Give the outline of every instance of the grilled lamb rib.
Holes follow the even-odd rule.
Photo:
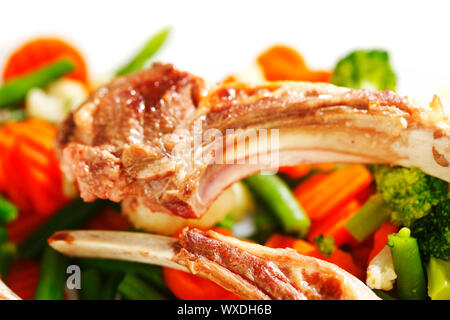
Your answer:
[[[57,150],[63,171],[78,184],[82,198],[88,202],[100,197],[115,201],[135,199],[154,211],[165,212],[188,218],[197,218],[203,215],[221,191],[234,182],[262,170],[271,170],[280,165],[320,162],[351,163],[381,163],[419,168],[431,175],[450,181],[450,129],[447,119],[436,102],[436,110],[413,107],[407,99],[388,91],[353,90],[326,84],[298,82],[270,82],[254,85],[235,82],[209,87],[198,77],[176,70],[172,65],[155,64],[151,69],[118,78],[94,92],[86,102],[68,116],[58,129]]]
[[[52,235],[48,241],[51,247],[60,252],[73,257],[101,258],[131,261],[159,265],[191,273],[213,281],[244,299],[254,300],[269,299],[302,300],[379,299],[365,284],[352,275],[337,266],[322,260],[302,255],[291,249],[274,249],[223,235],[210,230],[204,231],[193,228],[186,228],[179,234],[179,239],[152,234],[132,232],[83,230],[60,231]]]

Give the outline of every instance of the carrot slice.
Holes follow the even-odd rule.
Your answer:
[[[75,65],[75,70],[67,75],[67,77],[87,83],[87,71],[86,64],[80,52],[68,43],[60,39],[54,38],[39,38],[28,41],[10,55],[3,70],[3,80],[6,81],[24,75],[45,65],[56,61],[63,58],[70,60]]]
[[[260,55],[257,60],[258,64],[260,65],[267,80],[275,81],[282,80],[310,81],[315,82],[329,82],[332,73],[328,71],[313,71],[308,68],[302,56],[294,49],[286,46],[277,45],[270,48]]]
[[[313,220],[317,220],[322,219],[329,215],[335,209],[352,198],[362,190],[370,185],[372,181],[372,176],[368,169],[361,165],[353,165],[335,171],[329,174],[323,179],[306,190],[297,188],[293,191],[298,200],[308,215]]]
[[[182,271],[164,267],[163,272],[164,278],[167,286],[177,298],[184,300],[240,300],[240,298],[234,294],[211,281]]]
[[[352,239],[351,235],[345,227],[346,222],[355,214],[359,211],[360,205],[357,200],[351,200],[324,219],[314,221],[309,230],[307,237],[309,241],[313,242],[314,237],[322,235],[326,237],[330,236],[334,239],[334,243],[336,246],[340,246],[345,243],[347,243]]]
[[[399,228],[396,226],[389,222],[384,222],[377,231],[375,231],[373,238],[373,247],[369,255],[369,257],[368,261],[370,262],[385,246],[388,240],[388,235],[395,233],[397,233]]]

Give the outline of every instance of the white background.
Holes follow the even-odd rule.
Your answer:
[[[338,58],[355,48],[385,48],[390,51],[393,65],[399,77],[399,90],[402,94],[428,99],[440,86],[450,86],[450,11],[445,1],[312,1],[234,1],[139,1],[135,0],[107,1],[100,0],[58,1],[43,0],[35,1],[2,1],[0,3],[0,66],[12,48],[24,40],[37,35],[54,35],[63,37],[78,46],[88,60],[91,76],[100,76],[112,71],[128,59],[152,33],[167,25],[173,26],[173,32],[168,44],[158,56],[160,60],[166,61],[214,81],[249,65],[262,50],[275,43],[291,44],[304,55],[308,64],[321,68],[332,68]]]

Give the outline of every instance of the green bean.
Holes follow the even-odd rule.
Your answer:
[[[125,299],[130,300],[165,300],[166,298],[140,278],[133,274],[129,273],[124,278],[121,282],[118,287],[118,291]]]
[[[35,258],[40,254],[47,244],[47,240],[54,232],[62,230],[72,229],[80,227],[102,208],[107,204],[107,201],[101,200],[96,200],[95,202],[87,203],[78,198],[55,214],[48,220],[36,231],[29,237],[27,238],[19,248],[20,255],[27,258]]]
[[[291,233],[296,233],[301,237],[307,236],[306,235],[311,222],[303,210],[290,189],[282,179],[275,175],[268,175],[256,174],[244,180],[255,194],[264,201],[267,205],[276,215],[280,220],[285,231]]]
[[[23,100],[30,89],[37,87],[43,87],[47,85],[51,82],[65,74],[75,69],[73,64],[68,59],[63,59],[40,68],[35,71],[6,82],[0,89],[0,108],[14,104]]]
[[[100,275],[98,271],[94,269],[87,269],[82,271],[81,278],[81,285],[80,296],[79,294],[81,300],[99,300],[101,292],[102,280]]]
[[[44,251],[43,257],[41,262],[39,279],[35,294],[35,300],[61,300],[64,294],[64,290],[66,283],[66,272],[69,261],[67,257],[47,246]]]
[[[170,31],[170,28],[165,28],[157,33],[151,37],[136,55],[125,65],[116,72],[117,77],[118,76],[124,75],[143,69],[148,61],[161,47],[165,41]]]
[[[114,300],[116,296],[118,287],[119,283],[120,284],[124,277],[122,273],[117,273],[109,276],[106,281],[101,291],[100,298],[102,300]]]
[[[16,206],[2,197],[0,195],[0,223],[9,223],[16,219],[18,214],[18,210]]]
[[[9,267],[12,262],[17,256],[17,248],[15,244],[6,242],[8,243],[6,243],[0,244],[0,276],[3,278],[7,278],[8,272]]]
[[[418,246],[416,238],[411,237],[411,230],[404,227],[396,234],[389,235],[387,245],[390,247],[394,264],[394,268],[397,275],[397,292],[400,299],[409,300],[422,300],[427,298],[426,291],[425,278]]]
[[[166,295],[170,295],[170,292],[164,282],[161,268],[156,266],[141,263],[107,259],[87,258],[80,258],[82,259],[77,259],[75,263],[79,265],[83,268],[94,268],[107,275],[113,272],[133,273],[147,281],[155,288]]]
[[[353,237],[360,242],[361,242],[374,232],[380,227],[382,223],[389,220],[391,213],[391,211],[388,206],[384,201],[380,194],[375,194],[361,207],[357,213],[348,220],[345,226],[346,228]]]
[[[381,290],[377,289],[375,289],[373,290],[375,294],[383,300],[396,300],[395,298]]]
[[[2,226],[0,226],[0,245],[4,244],[4,242],[5,244],[8,238],[8,233],[6,229]]]

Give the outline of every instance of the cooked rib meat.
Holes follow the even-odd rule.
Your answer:
[[[213,231],[201,231],[197,229],[185,228],[180,235],[180,243],[182,247],[174,259],[177,263],[185,266],[194,274],[198,274],[215,282],[245,299],[309,300],[372,299],[377,299],[376,295],[358,279],[334,265],[318,259],[301,255],[291,249],[274,249],[224,236]]]
[[[326,84],[295,82],[271,82],[253,85],[234,82],[211,87],[207,87],[202,80],[188,73],[179,71],[170,65],[156,64],[150,69],[117,79],[93,93],[87,102],[71,113],[58,129],[57,150],[63,170],[70,178],[77,181],[82,196],[87,202],[101,197],[117,201],[125,199],[142,203],[153,211],[170,213],[187,218],[199,218],[223,190],[234,182],[262,170],[271,170],[280,165],[320,162],[351,163],[382,163],[419,168],[431,175],[450,181],[450,127],[443,113],[436,110],[414,107],[406,99],[388,91],[353,90]]]
[[[83,230],[73,231],[59,231],[51,236],[48,241],[50,246],[56,250],[73,257],[100,258],[131,261],[159,265],[192,273],[211,280],[243,298],[253,300],[270,299],[378,299],[378,297],[361,281],[335,265],[312,257],[303,256],[292,249],[274,249],[228,237],[212,231],[204,231],[186,227],[181,233],[179,239],[151,234],[132,232]]]

